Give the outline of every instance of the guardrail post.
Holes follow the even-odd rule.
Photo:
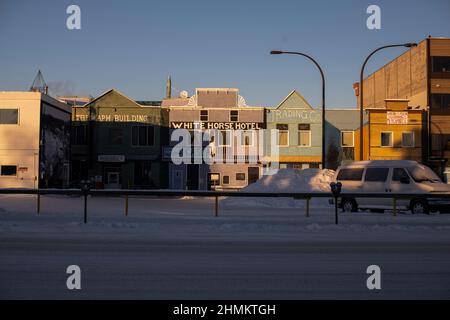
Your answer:
[[[129,200],[128,194],[126,194],[125,197],[125,216],[128,216]]]
[[[37,214],[40,214],[40,209],[41,203],[40,203],[41,201],[39,191],[37,193]]]
[[[86,181],[82,181],[82,185],[81,189],[83,193],[84,199],[84,222],[86,225],[87,221],[87,199],[88,195],[90,192],[90,181],[88,180]]]
[[[218,217],[218,196],[215,196],[215,217]]]
[[[310,209],[310,198],[306,198],[306,217],[308,218],[310,215],[310,211],[309,213]]]
[[[394,196],[393,199],[393,216],[397,216],[397,200]]]

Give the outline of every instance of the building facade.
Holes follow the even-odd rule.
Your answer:
[[[385,102],[385,108],[368,109],[369,117],[369,140],[369,149],[368,160],[414,160],[419,162],[423,162],[424,156],[424,151],[422,147],[423,138],[426,137],[425,131],[427,119],[427,111],[419,108],[409,108],[407,99],[387,99]]]
[[[359,110],[354,108],[342,109],[327,109],[326,114],[326,124],[325,128],[326,132],[326,142],[327,168],[331,169],[335,169],[342,164],[347,164],[359,160],[359,141],[360,114]],[[365,113],[364,120],[365,125],[367,122],[367,116]]]
[[[441,175],[445,172],[450,172],[448,161],[450,157],[450,39],[429,37],[419,43],[417,47],[412,48],[369,76],[364,81],[364,108],[384,108],[385,99],[409,99],[409,105],[415,108],[429,109],[429,118],[427,122],[427,137],[422,142],[422,146],[426,153],[422,160]]]
[[[164,110],[168,114],[171,142],[170,146],[165,153],[164,159],[169,163],[169,188],[174,189],[212,190],[225,189],[240,189],[258,180],[262,174],[262,168],[261,159],[264,152],[262,145],[263,135],[260,130],[264,129],[265,119],[264,108],[246,106],[245,101],[239,94],[239,89],[217,88],[196,89],[195,95],[191,97],[172,98],[164,100],[162,105]],[[175,163],[173,157],[180,155],[173,152],[180,141],[175,137],[182,133],[181,129],[190,135],[191,142],[195,143],[195,134],[202,137],[202,141],[191,148],[190,163]],[[207,156],[210,156],[210,161],[205,161],[205,149],[209,150]]]
[[[60,188],[67,187],[69,183],[70,143],[70,133],[71,111],[70,106],[60,102],[41,92],[0,92],[0,188]]]
[[[266,108],[266,126],[265,139],[266,161],[278,161],[280,168],[292,168],[296,169],[317,168],[322,167],[322,150],[321,146],[322,140],[322,115],[321,110],[315,110],[298,92],[294,90],[275,108]],[[272,150],[274,146],[277,153],[274,156]],[[276,129],[276,136],[272,135]]]
[[[95,188],[143,188],[147,189],[167,187],[166,183],[167,167],[165,163],[161,163],[161,147],[167,137],[164,135],[166,124],[161,113],[161,106],[144,106],[127,97],[113,88],[82,107],[73,106],[72,111],[72,180],[74,185],[78,185],[82,180],[89,180],[95,183]]]

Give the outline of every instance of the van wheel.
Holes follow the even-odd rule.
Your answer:
[[[344,199],[346,198],[342,199],[342,204],[341,204],[343,213],[344,212],[356,212],[358,211],[358,207],[356,201],[352,199]]]
[[[411,205],[410,206],[412,215],[413,214],[429,214],[429,210],[427,202],[424,200],[415,200],[411,201]]]

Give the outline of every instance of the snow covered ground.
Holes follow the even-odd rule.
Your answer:
[[[166,299],[216,299],[381,298],[450,298],[450,215],[413,215],[402,211],[395,217],[389,212],[382,214],[368,213],[340,214],[340,225],[334,225],[334,209],[322,202],[318,205],[312,204],[311,215],[308,219],[301,204],[282,207],[254,204],[231,205],[222,200],[219,207],[219,217],[214,217],[214,200],[199,198],[130,198],[128,216],[124,216],[125,202],[123,198],[94,197],[88,199],[88,224],[83,224],[83,201],[81,197],[45,196],[41,197],[41,214],[36,214],[36,197],[29,195],[0,195],[0,298],[135,298]],[[82,268],[82,290],[77,292],[67,290],[65,268],[73,263]],[[373,264],[379,265],[382,270],[382,290],[377,292],[366,289],[366,267]]]

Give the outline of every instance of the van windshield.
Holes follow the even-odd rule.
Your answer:
[[[431,168],[418,166],[416,167],[407,168],[407,170],[415,182],[421,183],[424,182],[441,182],[440,178],[430,169]]]

